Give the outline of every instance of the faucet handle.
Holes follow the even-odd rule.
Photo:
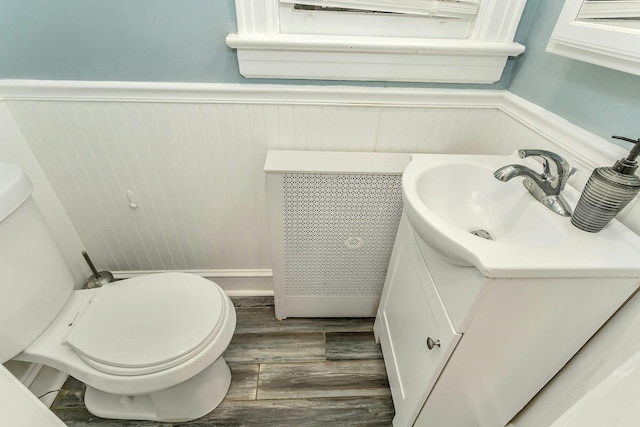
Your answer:
[[[574,167],[571,167],[569,171],[566,175],[562,176],[559,177],[560,181],[560,191],[564,190],[565,187],[568,180],[574,173],[578,171],[578,169]]]
[[[553,161],[556,166],[558,177],[565,177],[567,178],[572,175],[575,171],[563,157],[551,151],[534,149],[518,149],[518,154],[522,159],[531,156],[536,156],[541,157],[543,162],[544,174],[549,178],[551,174],[548,160]]]

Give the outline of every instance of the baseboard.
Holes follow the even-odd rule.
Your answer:
[[[268,269],[244,269],[242,270],[181,270],[180,272],[194,274],[203,277],[212,281],[219,285],[229,296],[273,296],[273,277],[272,270]],[[175,272],[175,270],[150,270],[146,271],[119,271],[113,272],[115,279],[126,279],[146,275],[160,273]]]
[[[499,105],[503,90],[483,89],[388,88],[382,87],[295,85],[152,82],[74,81],[18,80],[0,80],[0,100],[69,101],[119,102],[190,103],[261,104],[314,105],[383,106],[414,107],[418,106],[442,108],[485,108]]]

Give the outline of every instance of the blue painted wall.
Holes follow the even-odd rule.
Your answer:
[[[215,82],[237,83],[243,79],[239,74],[235,52],[224,44],[225,36],[236,29],[234,1],[230,0],[190,0],[186,1],[164,0],[68,0],[62,1],[40,0],[0,0],[0,78],[59,80]]]
[[[246,79],[239,74],[235,51],[226,46],[224,39],[227,34],[236,30],[234,0],[192,0],[180,2],[173,0],[66,0],[62,2],[47,0],[0,0],[0,79],[208,82],[229,83],[328,84],[411,87],[435,87],[508,89],[514,93],[564,117],[571,121],[604,137],[617,133],[640,137],[640,77],[619,72],[545,53],[546,43],[564,2],[557,0],[529,0],[515,39],[525,44],[527,51],[519,59],[509,61],[502,79],[494,85],[447,85],[383,82],[354,82]]]
[[[640,76],[620,72],[551,54],[546,52],[546,46],[564,2],[556,0],[545,0],[529,2],[532,9],[529,13],[532,17],[530,29],[524,39],[526,51],[517,61],[509,91],[561,116],[574,123],[603,137],[608,138],[614,134],[620,134],[636,138],[640,136]]]
[[[239,74],[235,50],[227,47],[224,40],[227,34],[236,31],[234,0],[190,0],[186,1],[164,0],[67,0],[63,1],[39,0],[0,0],[0,79],[139,81],[306,84],[337,84],[379,86],[481,88],[504,89],[510,81],[513,61],[509,62],[501,81],[493,85],[447,85],[407,83],[245,79]]]

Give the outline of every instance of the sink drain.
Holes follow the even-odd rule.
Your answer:
[[[476,230],[474,230],[470,232],[472,234],[479,237],[489,240],[493,240],[493,238],[488,231],[480,229]]]

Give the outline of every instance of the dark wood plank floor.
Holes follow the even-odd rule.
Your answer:
[[[232,371],[232,384],[225,399],[218,408],[202,418],[186,423],[176,423],[175,426],[241,426],[245,425],[278,426],[390,426],[394,412],[381,352],[373,337],[373,319],[297,319],[275,320],[272,297],[233,298],[237,314],[236,334],[224,355]],[[70,376],[52,406],[54,413],[70,426],[171,426],[167,423],[102,419],[87,412],[82,401],[84,385]]]

